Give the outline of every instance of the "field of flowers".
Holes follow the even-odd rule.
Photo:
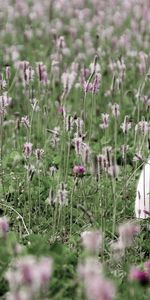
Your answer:
[[[150,39],[150,0],[0,0],[0,299],[15,300],[144,300],[150,299],[150,174],[148,166],[142,174],[143,187],[136,189],[140,173],[149,156],[150,146],[150,57],[149,53]]]

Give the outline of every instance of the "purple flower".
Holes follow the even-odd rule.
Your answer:
[[[143,285],[147,285],[145,284],[149,283],[149,277],[146,271],[141,270],[139,267],[133,266],[130,271],[129,276],[129,280],[132,281],[138,282]]]
[[[28,142],[24,144],[24,148],[23,148],[25,156],[27,157],[31,156],[32,152],[32,148],[33,144],[32,143],[28,143]]]
[[[73,169],[73,173],[76,175],[83,175],[84,174],[86,170],[84,166],[80,165],[75,165]]]

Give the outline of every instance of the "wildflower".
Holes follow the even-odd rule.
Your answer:
[[[56,82],[59,81],[60,73],[60,64],[59,60],[53,59],[51,65],[51,72],[53,76],[53,77]]]
[[[81,85],[83,86],[86,79],[87,81],[87,77],[88,78],[90,74],[90,70],[89,69],[84,67],[85,68],[81,69]]]
[[[60,36],[59,38],[58,36],[56,43],[57,41],[56,46],[58,50],[61,49],[65,48],[66,46],[65,40],[64,36]]]
[[[120,225],[118,230],[119,232],[119,241],[123,248],[127,248],[131,246],[132,246],[135,236],[137,236],[140,232],[140,226],[135,224],[135,223],[128,222]]]
[[[51,189],[50,188],[48,198],[46,199],[46,203],[50,205],[53,205],[54,203],[54,191]]]
[[[108,128],[109,124],[109,115],[110,114],[104,113],[101,114],[102,118],[102,123],[100,125],[101,128],[104,129]]]
[[[82,157],[83,163],[86,164],[89,162],[90,156],[90,148],[86,143],[82,143],[81,155]]]
[[[3,216],[5,217],[1,217],[0,220],[0,237],[5,237],[9,229],[9,225],[7,217]]]
[[[84,166],[80,165],[75,165],[73,169],[73,173],[76,175],[83,175],[84,174],[86,170]]]
[[[148,56],[145,52],[141,51],[139,53],[139,62],[138,67],[141,74],[145,74],[147,68]]]
[[[122,158],[125,159],[127,151],[128,151],[129,147],[129,145],[124,144],[120,146],[120,149],[122,153]]]
[[[53,130],[49,130],[52,135],[51,140],[52,146],[55,147],[57,146],[60,140],[60,127],[54,127]]]
[[[58,202],[60,205],[64,206],[67,206],[68,204],[68,192],[66,188],[66,184],[62,183],[60,183],[59,188],[57,191],[57,194],[55,199],[54,200],[55,204],[56,203]]]
[[[118,117],[120,114],[120,106],[116,103],[112,105],[111,106],[112,113],[115,118],[119,118]]]
[[[44,84],[46,84],[44,85],[48,84],[48,75],[46,65],[43,64],[43,62],[38,62],[37,65],[36,69],[39,81]]]
[[[11,104],[11,100],[13,100],[9,97],[8,97],[7,93],[4,93],[4,94],[0,96],[0,115],[4,115],[6,112],[7,107]]]
[[[32,152],[32,148],[33,144],[29,142],[30,143],[26,142],[23,147],[23,149],[24,153],[27,158],[31,156]]]
[[[3,79],[3,75],[1,73],[0,75],[0,88],[1,90],[6,88],[6,80]]]
[[[133,157],[133,161],[142,161],[143,163],[143,158],[141,154],[141,152],[135,153],[135,156]]]
[[[27,164],[29,165],[25,165],[25,169],[27,170],[28,177],[29,178],[27,179],[31,181],[33,177],[36,170],[35,166],[32,164]]]
[[[101,81],[101,72],[100,74],[101,69],[99,63],[98,65],[97,60],[98,56],[96,55],[94,59],[94,62],[90,64],[90,73],[89,75],[89,70],[84,68],[85,69],[81,70],[81,84],[83,87],[85,93],[90,92],[92,92],[94,94],[98,92],[100,87]],[[88,74],[89,76],[89,78],[87,80]]]
[[[84,121],[80,118],[78,117],[75,121],[75,122],[77,129],[78,136],[82,135],[83,131]]]
[[[53,177],[57,171],[57,170],[56,166],[52,166],[49,168],[50,174],[52,177]]]
[[[82,153],[82,137],[75,137],[73,141],[74,141],[75,149],[76,154],[79,155]]]
[[[136,125],[135,130],[136,131],[140,132],[140,133],[144,134],[148,133],[149,129],[149,123],[146,121],[143,120],[141,121]]]
[[[111,246],[111,252],[113,259],[117,261],[124,256],[125,252],[125,250],[121,242],[120,241],[119,239],[117,242],[112,242],[110,248]]]
[[[84,263],[78,265],[78,269],[77,270],[80,278],[83,280],[85,291],[86,296],[88,300],[111,300],[114,298],[115,294],[115,289],[113,284],[109,281],[103,277],[102,266],[97,259],[90,257],[86,259]]]
[[[100,231],[85,231],[83,233],[82,231],[81,237],[82,239],[82,243],[85,249],[87,249],[89,251],[96,253],[99,251],[102,245],[102,235]]]
[[[20,280],[23,285],[28,285],[32,286],[34,282],[34,281],[38,279],[37,277],[36,270],[35,261],[34,257],[24,257],[23,261],[21,258],[17,263],[16,266],[17,267],[19,272],[21,276],[20,275]]]
[[[28,61],[21,61],[20,60],[19,65],[20,76],[23,82],[23,84],[29,84],[33,79],[34,75],[34,71],[30,65]]]
[[[116,178],[117,178],[119,174],[120,169],[118,165],[117,164],[113,164],[111,165],[107,168],[108,175],[109,174],[111,177]]]
[[[79,264],[77,270],[78,274],[81,279],[86,280],[88,278],[92,278],[94,274],[95,275],[101,275],[102,273],[102,267],[101,263],[95,258],[93,257],[90,257],[86,258],[84,262]]]
[[[32,81],[34,77],[34,73],[35,73],[31,66],[29,66],[25,71],[24,76],[24,80],[25,78],[24,82],[28,84]]]
[[[115,295],[115,288],[113,284],[111,282],[104,278],[96,275],[91,278],[86,280],[85,283],[85,292],[88,300],[110,300],[114,299]]]
[[[100,74],[96,74],[94,79],[93,82],[92,87],[92,91],[94,94],[98,92],[100,87],[101,81],[101,75]]]
[[[30,128],[30,123],[28,117],[29,116],[25,116],[21,118],[21,122],[26,128]]]
[[[150,105],[150,98],[146,95],[144,95],[140,97],[140,99],[144,104],[146,108],[147,109]]]
[[[73,72],[66,72],[62,74],[61,80],[63,85],[64,92],[66,95],[66,93],[68,94],[72,88],[76,78],[77,74],[75,71],[71,71]]]
[[[102,172],[103,168],[103,159],[104,155],[100,154],[96,156],[98,157],[95,159],[97,159],[97,163],[98,173],[99,174]]]
[[[119,233],[119,237],[117,241],[112,243],[111,246],[112,254],[114,259],[118,260],[119,259],[125,254],[125,249],[131,247],[134,241],[135,236],[136,236],[139,234],[140,230],[140,226],[130,222],[126,222],[128,223],[121,224],[118,229]]]
[[[129,130],[131,127],[131,122],[129,121],[129,117],[127,114],[124,119],[124,121],[121,125],[120,127],[122,130],[125,135]]]
[[[85,81],[84,80],[83,86],[84,92],[87,93],[92,91],[93,89],[93,84],[91,82]]]
[[[113,166],[112,165],[112,147],[110,146],[106,146],[108,147],[105,147],[102,149],[104,154],[107,165],[107,167]]]
[[[33,111],[38,112],[40,111],[40,108],[38,104],[38,100],[35,98],[31,99],[30,100],[30,101]]]
[[[47,285],[52,274],[52,259],[48,257],[42,257],[38,263],[39,273],[40,279],[40,283],[41,287],[43,287]]]
[[[44,150],[42,149],[37,148],[35,151],[35,153],[37,160],[41,160],[42,159],[44,154]]]
[[[52,259],[47,257],[42,257],[38,259],[33,256],[26,256],[18,259],[14,261],[8,270],[5,276],[9,284],[10,290],[12,292],[16,291],[20,293],[25,290],[26,290],[26,288],[30,295],[28,299],[33,299],[33,297],[38,295],[41,291],[45,289],[51,277],[52,273]],[[7,298],[10,299],[12,298]]]
[[[144,271],[142,271],[139,267],[133,266],[135,267],[132,267],[129,273],[129,279],[130,281],[134,281],[138,282],[143,285],[145,285],[149,283],[149,278],[148,274]]]
[[[68,115],[67,114],[64,118],[64,122],[66,131],[68,132],[72,131],[74,123],[74,120],[72,116]]]
[[[101,79],[101,74],[97,73],[98,74],[95,74],[93,81],[94,82],[86,81],[84,80],[82,84],[83,88],[85,93],[90,92],[94,93],[94,94],[98,92],[100,87]]]
[[[95,72],[96,74],[101,72],[101,68],[99,63],[96,63],[94,62],[90,64],[90,71],[91,73]]]
[[[9,80],[10,80],[11,76],[11,73],[10,66],[6,66],[5,69],[6,79]]]

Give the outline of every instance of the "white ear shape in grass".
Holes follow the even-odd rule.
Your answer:
[[[144,165],[142,170],[140,176],[137,186],[136,193],[135,210],[135,214],[137,218],[145,219],[150,217],[150,159],[148,159],[148,162]]]

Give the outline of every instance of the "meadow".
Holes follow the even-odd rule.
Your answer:
[[[149,221],[150,211],[147,207],[137,215],[135,211],[136,188],[140,173],[149,156],[150,146],[150,69],[149,65],[150,59],[149,51],[150,39],[150,0],[0,0],[0,299],[13,300],[131,300],[150,300],[150,226]],[[139,202],[143,200],[139,193]]]

